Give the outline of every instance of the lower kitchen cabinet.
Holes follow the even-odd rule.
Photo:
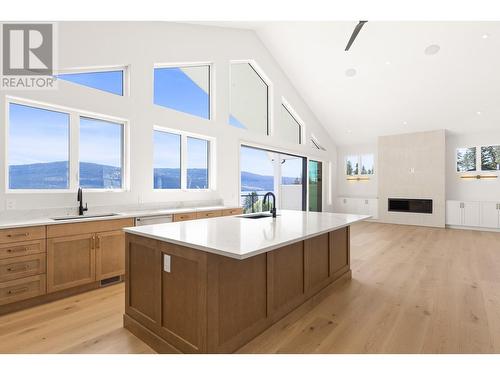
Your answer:
[[[133,219],[124,219],[120,220],[100,221],[83,223],[65,224],[54,228],[50,227],[48,231],[47,248],[47,292],[50,293],[83,285],[125,274],[125,235],[121,228],[133,225]],[[64,233],[70,233],[73,235],[61,235]]]
[[[500,203],[496,202],[482,202],[460,201],[450,201],[452,200],[446,202],[446,225],[455,226],[476,227],[498,229],[500,228]]]
[[[95,281],[95,234],[84,234],[80,235],[70,236],[47,239],[47,290],[49,293],[89,283]]]
[[[96,233],[96,279],[101,280],[121,275],[125,273],[125,235],[120,229],[119,231],[115,231],[100,233]]]

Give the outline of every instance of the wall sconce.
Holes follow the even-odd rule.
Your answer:
[[[355,177],[347,177],[346,179],[349,181],[359,182],[362,181],[366,181],[370,180],[370,178],[366,176],[359,176]]]
[[[483,179],[493,179],[499,177],[496,175],[463,175],[459,177],[463,179],[476,179],[478,180]]]

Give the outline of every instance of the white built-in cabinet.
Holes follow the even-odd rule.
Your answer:
[[[487,228],[500,228],[500,202],[482,202],[460,201],[446,201],[446,224],[452,226],[480,227]]]
[[[342,197],[337,198],[337,207],[336,211],[343,213],[357,214],[368,215],[372,216],[372,219],[378,219],[378,199],[374,198],[360,198]]]

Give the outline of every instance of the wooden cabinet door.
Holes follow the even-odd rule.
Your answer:
[[[90,283],[95,282],[95,233],[47,239],[47,289],[49,293]]]
[[[123,275],[125,272],[125,233],[119,230],[115,231],[96,233],[96,280],[101,280],[116,276]]]

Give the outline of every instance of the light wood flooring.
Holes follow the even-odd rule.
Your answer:
[[[351,233],[351,251],[353,279],[329,289],[313,303],[305,304],[297,311],[280,321],[238,351],[242,353],[500,353],[500,233],[429,228],[370,223],[361,223],[353,226]],[[0,317],[0,353],[154,353],[151,349],[122,327],[122,316],[124,308],[124,285],[120,284]]]

